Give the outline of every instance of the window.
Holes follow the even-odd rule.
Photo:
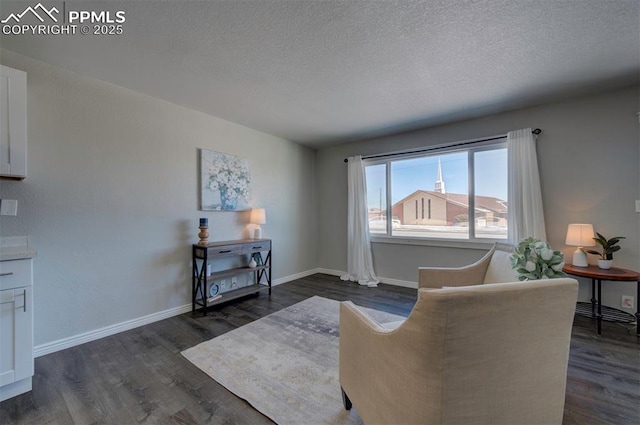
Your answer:
[[[507,238],[507,150],[504,138],[497,143],[473,145],[462,149],[438,150],[415,156],[391,156],[384,159],[366,160],[366,173],[370,228],[371,233],[390,237],[461,240],[503,240]],[[393,219],[387,224],[389,215]]]

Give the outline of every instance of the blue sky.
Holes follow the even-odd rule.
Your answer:
[[[392,162],[392,204],[417,190],[434,190],[437,174],[438,158],[441,162],[444,185],[447,193],[468,193],[468,173],[467,152],[454,153]],[[476,195],[491,196],[507,200],[507,153],[505,148],[497,150],[475,152],[475,172]],[[369,207],[380,207],[380,188],[382,188],[382,205],[384,209],[385,197],[385,181],[384,164],[367,167],[367,194]]]

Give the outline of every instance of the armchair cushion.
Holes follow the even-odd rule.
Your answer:
[[[486,271],[483,282],[484,284],[491,283],[501,283],[518,281],[517,274],[512,267],[510,257],[512,253],[501,248],[494,251]]]

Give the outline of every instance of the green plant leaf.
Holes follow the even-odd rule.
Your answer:
[[[593,238],[593,239],[596,243],[597,244],[603,247],[605,247],[607,244],[606,239],[597,238]]]
[[[610,246],[619,243],[621,239],[624,239],[624,237],[616,237],[609,240],[608,243]]]

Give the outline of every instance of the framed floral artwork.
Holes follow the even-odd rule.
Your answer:
[[[249,209],[250,189],[251,183],[250,160],[218,152],[200,149],[201,167],[201,210],[222,211],[236,211]]]

